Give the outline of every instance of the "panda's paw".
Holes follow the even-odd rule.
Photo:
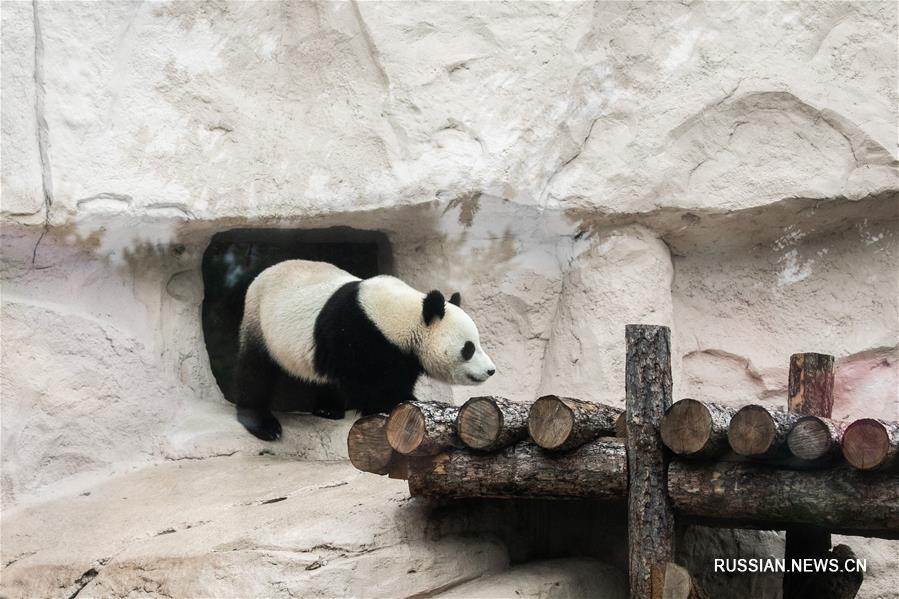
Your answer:
[[[282,433],[282,428],[280,423],[276,417],[269,412],[263,412],[239,407],[237,413],[239,422],[252,434],[258,438],[267,441],[273,441],[279,439]]]
[[[318,407],[313,411],[313,415],[329,419],[338,420],[344,419],[345,414],[345,410],[341,408],[330,408]]]

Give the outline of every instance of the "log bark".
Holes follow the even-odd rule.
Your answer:
[[[673,404],[666,412],[660,426],[661,437],[666,446],[678,455],[696,457],[714,457],[722,455],[730,449],[727,438],[729,422],[736,412],[735,408],[697,401],[693,399],[683,399]]]
[[[506,447],[527,437],[527,418],[530,406],[494,396],[483,396],[470,398],[459,410],[456,422],[457,433],[461,441],[469,448],[482,451],[493,451]]]
[[[348,433],[347,444],[348,455],[353,466],[360,470],[380,475],[387,474],[390,470],[391,461],[394,455],[394,451],[387,441],[386,428],[388,417],[383,413],[359,418],[352,426]]]
[[[600,436],[615,435],[615,420],[622,413],[622,409],[572,398],[548,395],[540,398],[531,406],[528,418],[528,428],[531,438],[542,448],[555,451],[564,451],[572,449]]]
[[[788,411],[799,414],[829,418],[832,412],[834,375],[833,368],[834,356],[825,354],[811,353],[798,353],[792,355],[790,359],[788,386]]]
[[[388,442],[393,449],[404,455],[435,455],[448,448],[462,446],[455,432],[455,423],[459,408],[450,405],[428,402],[407,402],[399,405],[392,411],[387,422],[386,433]]]
[[[728,441],[734,452],[740,455],[756,458],[766,458],[782,456],[786,453],[786,441],[789,433],[799,416],[782,410],[772,410],[759,405],[748,405],[738,410],[731,420],[728,429]]]
[[[616,419],[614,425],[615,436],[620,438],[626,440],[626,415],[623,411]]]
[[[550,453],[529,442],[522,442],[493,454],[474,454],[462,451],[450,451],[434,457],[430,467],[409,474],[410,495],[433,498],[463,498],[470,497],[493,498],[583,498],[609,500],[622,500],[627,491],[627,468],[625,446],[619,438],[600,438],[567,453]]]
[[[826,418],[815,416],[802,416],[794,425],[787,438],[787,444],[791,453],[798,458],[808,461],[820,460],[837,457],[840,453],[840,446],[844,428],[843,424]]]
[[[832,414],[834,375],[833,371],[834,357],[826,354],[808,353],[800,353],[791,355],[788,379],[788,411],[794,415],[830,418]],[[785,559],[799,558],[816,557],[831,549],[831,532],[820,528],[802,526],[788,529],[785,536]],[[783,599],[798,599],[805,596],[801,590],[810,582],[820,577],[813,573],[786,572],[783,579]]]
[[[842,440],[842,451],[848,463],[859,470],[871,470],[881,468],[888,468],[896,464],[899,453],[899,423],[866,418],[857,420],[849,425],[844,432]]]
[[[664,413],[671,405],[670,330],[666,327],[643,325],[626,325],[627,352],[626,365],[626,405],[629,485],[628,500],[629,579],[631,599],[662,599],[666,563],[673,561],[674,517],[667,493],[667,457],[660,437],[657,431]]]
[[[676,459],[671,462],[668,473],[668,494],[677,513],[698,523],[716,526],[777,529],[800,524],[847,534],[899,538],[899,476],[889,472],[860,472],[847,466],[824,470],[786,470],[755,463],[703,462]]]

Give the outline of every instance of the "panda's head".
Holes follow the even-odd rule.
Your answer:
[[[461,300],[459,293],[454,293],[447,303],[440,291],[434,290],[427,294],[422,303],[423,334],[419,348],[419,358],[426,373],[433,378],[452,384],[473,385],[484,382],[495,373],[495,365],[481,347],[477,328],[472,320],[460,307]]]

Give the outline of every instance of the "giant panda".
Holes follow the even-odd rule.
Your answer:
[[[342,419],[345,409],[356,409],[364,415],[388,411],[398,404],[413,399],[413,389],[421,373],[451,384],[481,384],[495,373],[495,365],[481,347],[478,330],[470,317],[460,308],[460,295],[454,292],[448,303],[438,290],[423,294],[395,277],[382,275],[362,280],[328,263],[291,259],[265,269],[253,280],[246,293],[244,314],[241,322],[235,393],[238,419],[250,433],[263,440],[279,439],[282,426],[270,411],[271,386],[279,368],[320,390],[316,415]]]

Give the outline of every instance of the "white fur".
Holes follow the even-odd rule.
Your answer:
[[[316,318],[326,302],[340,286],[359,279],[328,263],[298,260],[283,261],[266,269],[255,278],[246,293],[245,314],[241,328],[241,340],[247,335],[261,336],[272,358],[283,368],[294,375],[311,382],[324,383],[331,382],[316,373],[314,367],[314,327]]]
[[[366,314],[389,341],[406,350],[415,351],[429,376],[449,383],[467,385],[478,384],[491,376],[487,371],[495,371],[495,366],[480,345],[479,333],[472,319],[461,308],[446,302],[444,317],[425,324],[422,317],[422,304],[425,294],[416,290],[400,280],[390,276],[383,275],[364,280],[360,287],[360,302]],[[475,344],[475,354],[466,362],[460,354],[467,340]]]
[[[359,279],[331,264],[291,259],[264,270],[253,282],[247,292],[241,338],[250,335],[261,336],[274,360],[288,372],[312,382],[326,383],[330,382],[314,371],[314,328],[316,317],[332,294],[342,285]],[[429,376],[453,384],[476,384],[487,379],[496,367],[480,346],[478,330],[470,317],[460,307],[445,303],[445,316],[425,325],[422,315],[423,300],[425,295],[395,277],[383,275],[364,280],[360,285],[359,300],[364,312],[389,341],[404,350],[416,353]],[[475,353],[469,361],[464,360],[460,354],[467,340],[475,344]]]

